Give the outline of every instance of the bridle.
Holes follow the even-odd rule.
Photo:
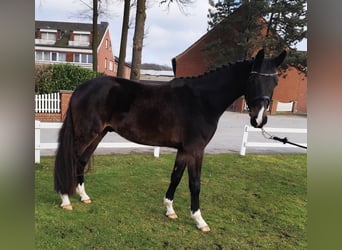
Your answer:
[[[257,96],[252,98],[246,99],[247,106],[249,109],[250,104],[254,102],[259,100],[264,101],[267,103],[267,107],[269,106],[271,98],[272,97],[264,95],[262,96]],[[257,75],[267,77],[271,77],[276,76],[279,74],[277,73],[262,73],[255,71],[251,71],[250,73],[250,77],[252,75]]]

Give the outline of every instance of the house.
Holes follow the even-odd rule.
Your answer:
[[[212,68],[213,61],[222,55],[222,47],[228,48],[237,49],[235,42],[234,36],[244,32],[244,28],[241,21],[245,18],[248,13],[248,8],[244,4],[241,7],[214,28],[209,31],[184,51],[172,59],[173,69],[176,77],[199,76]],[[289,112],[294,113],[307,114],[307,77],[304,73],[293,67],[290,66],[280,75],[278,85],[275,89],[270,108],[270,113],[276,113],[278,109],[278,104],[287,103],[291,104]],[[241,97],[232,104],[228,109],[232,111],[242,112],[246,111],[245,98]],[[260,41],[255,43],[255,47],[251,53],[254,57],[261,47],[266,31],[266,25],[260,31]],[[217,48],[213,51],[208,51],[208,44],[215,44]],[[227,30],[227,25],[231,31],[228,35],[224,30]]]
[[[140,76],[140,81],[147,81],[154,82],[152,81],[161,82],[165,82],[170,81],[174,78],[174,74],[172,70],[161,70],[145,69],[141,69],[140,72],[141,78]]]
[[[58,22],[50,21],[35,21],[35,64],[71,63],[86,68],[92,69],[93,60],[92,47],[92,37],[93,35],[91,23]],[[101,22],[98,26],[98,42],[97,49],[98,67],[97,71],[108,75],[117,76],[118,61],[117,58],[113,55],[108,22]],[[129,78],[130,74],[130,68],[127,63],[125,66],[125,78]]]

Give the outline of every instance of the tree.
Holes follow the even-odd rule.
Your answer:
[[[209,11],[208,16],[208,23],[209,29],[217,27],[219,23],[224,22],[227,18],[231,16],[243,6],[247,11],[243,20],[239,20],[240,24],[239,31],[237,32],[227,25],[226,31],[221,31],[227,34],[235,33],[235,45],[233,49],[224,49],[221,54],[226,56],[226,61],[249,58],[258,48],[263,47],[269,54],[276,53],[285,48],[289,48],[289,52],[296,55],[287,57],[287,63],[299,65],[297,62],[290,62],[288,60],[301,58],[301,63],[306,63],[302,56],[298,54],[294,47],[298,42],[307,36],[306,27],[307,22],[306,11],[306,1],[302,0],[276,0],[240,1],[232,0],[218,1],[210,0],[209,2],[212,7]],[[217,51],[217,46],[223,44],[217,44],[208,46],[208,51],[214,50]],[[266,26],[266,33],[261,37],[262,31]]]
[[[143,42],[145,31],[144,31],[146,16],[146,0],[137,0],[135,26],[134,30],[133,45],[132,59],[131,72],[130,79],[135,80],[140,80],[140,72],[142,56]],[[174,2],[178,4],[178,8],[179,7],[181,11],[187,4],[192,3],[192,0],[161,0],[159,4],[167,4],[167,6]]]
[[[144,35],[144,31],[146,16],[146,0],[137,0],[136,13],[135,27],[133,39],[132,63],[131,68],[131,72],[130,79],[133,80],[140,80],[140,70],[142,57],[143,41]]]
[[[168,9],[172,3],[176,3],[180,11],[184,14],[186,14],[185,7],[186,7],[194,3],[194,0],[161,0],[160,3],[162,5],[166,5]]]
[[[87,9],[83,9],[76,12],[71,16],[75,16],[78,17],[82,19],[88,19],[92,20],[92,40],[91,45],[92,43],[93,65],[93,71],[97,72],[98,59],[97,58],[98,34],[98,28],[97,26],[98,22],[98,18],[101,16],[110,16],[110,15],[107,10],[108,9],[109,1],[107,0],[87,0],[89,1],[84,0],[80,0],[80,1],[86,8]]]
[[[218,1],[216,4],[214,0],[209,0],[209,4],[214,8],[207,11],[209,12],[207,16],[209,18],[208,22],[209,28],[208,26],[208,30],[214,27],[223,20],[236,10],[240,4],[239,1],[230,0],[222,1]]]
[[[129,18],[131,5],[130,0],[125,0],[124,3],[124,8],[123,19],[121,37],[120,47],[119,58],[117,76],[119,77],[123,77],[124,75],[124,69],[126,57],[127,41],[129,25]]]
[[[97,25],[99,12],[98,14],[98,0],[93,0],[93,12],[92,23],[93,27],[92,44],[93,63],[93,72],[94,70],[97,74],[98,69],[97,65],[98,65],[97,55],[98,37],[98,29]]]

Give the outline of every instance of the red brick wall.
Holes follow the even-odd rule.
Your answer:
[[[62,122],[65,118],[66,112],[68,108],[69,103],[72,93],[72,91],[60,91],[61,97],[60,95],[61,99],[61,120]]]
[[[197,76],[204,73],[204,72],[208,70],[208,66],[207,62],[204,61],[204,56],[203,56],[201,51],[203,51],[203,43],[208,39],[204,38],[203,40],[196,44],[190,49],[189,49],[182,54],[176,57],[176,71],[175,75],[178,77],[195,76]]]
[[[61,115],[60,113],[56,114],[44,113],[36,113],[35,116],[35,120],[38,120],[42,122],[61,122]]]
[[[66,52],[66,61],[69,62],[73,62],[74,58],[73,60],[73,52]]]
[[[274,92],[273,99],[282,102],[288,102],[295,101],[297,102],[296,107],[295,113],[299,113],[306,114],[307,112],[307,78],[305,74],[299,71],[293,67],[289,67],[286,71],[284,75],[279,77],[279,81],[277,86]]]
[[[115,65],[115,60],[113,55],[110,37],[109,32],[109,30],[107,30],[104,35],[104,37],[100,46],[98,50],[98,72],[104,73],[108,75],[116,76],[115,68],[114,63]],[[113,67],[111,70],[109,67],[111,61],[113,65]],[[108,42],[108,46],[106,49],[106,39]],[[106,59],[107,63],[105,65],[105,61]]]

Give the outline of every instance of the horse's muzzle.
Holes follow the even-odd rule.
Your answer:
[[[267,122],[267,116],[263,116],[261,120],[258,120],[257,117],[253,117],[251,116],[250,122],[253,127],[258,128],[262,128]]]
[[[250,121],[251,125],[256,128],[262,128],[267,122],[267,117],[265,113],[265,109],[266,110],[264,106],[263,105],[261,109],[255,108],[250,109],[249,114],[251,118]]]

